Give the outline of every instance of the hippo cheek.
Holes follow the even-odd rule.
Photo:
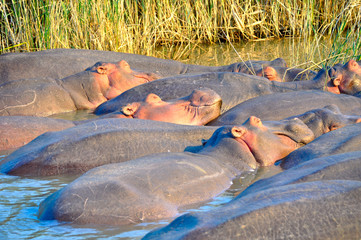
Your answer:
[[[357,74],[352,74],[352,76],[345,76],[339,86],[340,92],[346,94],[353,95],[358,93],[361,92],[361,76]]]
[[[194,121],[196,114],[196,112],[193,107],[189,107],[189,104],[186,108],[182,105],[178,105],[166,103],[167,104],[161,104],[161,106],[154,106],[154,104],[150,104],[143,106],[137,110],[135,114],[134,113],[134,118],[144,119],[174,123],[178,124],[195,125]]]
[[[247,143],[247,142],[241,139],[236,139],[238,143],[238,148],[239,146],[240,151],[242,154],[242,161],[245,161],[245,159],[247,159],[246,161],[250,167],[254,169],[255,169],[259,166],[258,163],[257,159],[255,157],[253,152],[251,148]],[[250,164],[251,163],[253,164]]]
[[[285,157],[290,153],[301,146],[289,137],[285,135],[279,134],[266,133],[261,135],[254,139],[251,143],[247,142],[248,147],[250,148],[253,155],[257,162],[262,166],[271,166],[277,161]]]

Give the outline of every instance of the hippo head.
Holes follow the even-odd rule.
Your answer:
[[[296,117],[306,124],[313,132],[316,138],[320,136],[325,133],[329,132],[348,125],[361,122],[361,116],[355,116],[343,115],[340,111],[337,105],[332,104],[320,109],[314,109],[297,116],[292,117],[292,118]]]
[[[309,80],[315,77],[316,73],[310,70],[297,68],[277,67],[268,66],[266,67],[261,69],[256,72],[256,75],[259,76],[264,77],[271,81],[285,82],[298,81]]]
[[[328,71],[329,77],[331,79],[327,85],[328,91],[336,93],[342,93],[346,94],[353,95],[357,94],[361,92],[361,67],[355,60],[351,60],[344,65],[337,64]]]
[[[274,122],[266,122],[264,125],[259,118],[252,116],[240,126],[227,127],[223,127],[217,130],[205,145],[205,147],[214,147],[226,139],[231,139],[236,140],[238,147],[236,148],[240,149],[242,158],[248,158],[252,161],[246,160],[251,163],[254,159],[260,166],[268,166],[272,165],[277,161],[283,158],[296,149],[313,140],[314,136],[311,130],[301,121],[299,119],[285,120]]]
[[[271,81],[275,81],[282,82],[283,77],[280,77],[276,69],[272,67],[268,66],[263,69],[258,70],[256,73],[257,77],[258,76],[264,77]]]
[[[138,85],[152,81],[161,77],[153,73],[138,72],[131,69],[129,65],[126,61],[123,60],[115,63],[102,62],[98,62],[93,66],[86,70],[89,71],[93,74],[105,98],[111,99],[117,96],[123,92]]]
[[[220,96],[212,90],[207,88],[201,88],[194,91],[188,96],[167,102],[162,100],[158,95],[151,93],[141,102],[134,102],[123,107],[121,114],[115,114],[120,118],[133,118],[153,120],[189,125],[203,125],[213,120],[219,116],[222,102]]]

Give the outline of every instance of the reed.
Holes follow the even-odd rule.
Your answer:
[[[308,48],[309,55],[320,54],[322,48],[316,48],[318,39],[326,35],[331,36],[334,42],[325,59],[326,64],[342,59],[346,60],[351,57],[360,59],[360,32],[361,0],[340,1],[318,0],[235,0],[231,1],[207,0],[127,0],[108,1],[72,0],[49,1],[45,0],[0,0],[0,29],[1,53],[19,51],[35,51],[53,48],[75,48],[105,50],[134,53],[176,59],[186,56],[198,45],[204,43],[214,43],[228,41],[234,43],[245,40],[271,39],[287,37],[301,37]],[[168,48],[168,52],[156,50],[160,45]]]

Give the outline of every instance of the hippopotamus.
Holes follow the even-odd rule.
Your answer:
[[[285,82],[298,81],[304,81],[313,79],[317,74],[315,71],[305,69],[297,68],[277,67],[267,66],[255,72],[257,73],[255,75],[264,77],[271,81]]]
[[[330,81],[328,73],[325,69],[321,69],[313,79],[308,81],[283,82],[271,81],[265,78],[242,73],[219,72],[213,73],[206,73],[194,75],[181,75],[173,77],[159,79],[133,88],[124,92],[117,97],[100,105],[94,112],[97,115],[118,111],[120,107],[132,102],[141,101],[148,93],[155,93],[163,99],[167,100],[171,98],[179,97],[183,96],[192,89],[202,86],[209,88],[217,92],[222,97],[222,113],[242,102],[252,98],[267,94],[306,90],[323,90],[328,91],[328,87],[327,82]]]
[[[192,150],[200,148],[202,139],[208,139],[218,127],[190,126],[149,120],[137,119],[126,119],[110,118],[90,121],[61,131],[55,132],[48,132],[38,137],[24,146],[18,149],[3,159],[0,165],[0,172],[15,175],[38,176],[44,176],[64,174],[81,174],[95,167],[106,164],[126,161],[149,154],[163,152],[179,152],[188,149]]]
[[[276,59],[272,61],[243,61],[234,64],[223,66],[205,66],[186,64],[172,60],[168,60],[152,57],[134,54],[105,51],[78,49],[51,49],[43,51],[2,54],[0,57],[0,84],[6,82],[15,80],[32,78],[36,79],[43,78],[61,79],[80,72],[98,62],[117,62],[121,59],[126,61],[133,67],[139,71],[144,72],[151,72],[163,77],[168,77],[181,74],[207,72],[237,72],[254,73],[260,69],[269,66],[275,66],[286,67],[286,62],[282,59]]]
[[[243,125],[222,127],[216,130],[212,136],[198,152],[161,153],[149,155],[126,162],[101,166],[89,171],[65,187],[49,196],[39,206],[39,220],[54,219],[82,224],[89,223],[119,225],[170,218],[176,216],[180,207],[203,202],[214,197],[228,188],[231,184],[232,179],[244,171],[251,171],[260,166],[267,166],[284,157],[297,148],[313,139],[313,134],[304,123],[296,119],[284,121],[280,124],[264,126],[259,118],[251,116]]]
[[[169,122],[173,123],[191,125],[204,125],[218,117],[220,112],[222,101],[219,95],[211,89],[205,88],[199,88],[201,89],[193,90],[191,94],[185,97],[166,102],[161,99],[158,95],[151,93],[141,102],[135,102],[128,104],[122,108],[121,112],[117,113],[110,113],[102,117],[135,118]]]
[[[281,239],[286,238],[309,239],[346,239],[359,238],[361,234],[360,224],[361,214],[359,207],[359,198],[361,191],[361,151],[356,151],[313,159],[291,168],[274,176],[255,182],[233,200],[217,209],[202,213],[196,213],[186,214],[176,219],[165,227],[155,230],[144,237],[144,239],[207,239],[232,238],[236,236],[243,239],[268,239],[272,238]]]
[[[37,79],[23,79],[6,82],[0,85],[0,115],[25,115],[46,116],[57,113],[77,110],[82,109],[93,109],[102,103],[117,96],[122,92],[137,85],[159,78],[155,74],[133,71],[127,62],[123,60],[115,63],[106,62],[98,62],[93,66],[81,72],[62,79],[43,78]]]
[[[243,102],[237,105],[224,113],[216,119],[208,124],[212,126],[221,126],[231,124],[235,125],[243,123],[248,117],[251,114],[265,120],[279,120],[304,113],[313,109],[317,109],[322,108],[328,105],[335,105],[339,108],[340,112],[346,115],[361,115],[361,98],[343,94],[336,94],[323,91],[309,90],[307,91],[298,91],[281,93],[277,93],[256,97]]]
[[[357,61],[353,60],[349,60],[346,64],[342,65],[341,64],[337,64],[329,70],[329,73],[331,80],[329,84],[332,86],[333,92],[338,93],[342,93],[352,95],[357,95],[361,93],[361,67]]]
[[[219,116],[221,105],[221,99],[218,94],[212,90],[205,88],[201,88],[195,90],[189,95],[179,99],[175,99],[169,102],[164,102],[156,94],[150,94],[141,102],[136,102],[124,107],[121,113],[114,113],[105,115],[100,118],[132,118],[152,120],[189,125],[203,125]],[[94,119],[78,121],[62,120],[57,120],[45,117],[23,116],[0,116],[0,131],[2,138],[0,141],[0,150],[5,150],[9,148],[16,148],[24,145],[43,133],[50,131],[57,131],[77,125],[86,123],[94,120]]]
[[[42,141],[36,143],[31,143],[6,158],[10,165],[15,167],[5,171],[6,173],[17,174],[16,171],[20,174],[37,175],[42,175],[65,174],[69,172],[75,173],[77,168],[67,167],[69,164],[69,156],[74,155],[71,151],[76,151],[78,144],[86,152],[92,152],[93,144],[105,134],[112,135],[114,139],[121,138],[121,132],[125,130],[122,128],[105,132],[98,127],[99,131],[93,131],[93,124],[99,125],[106,124],[116,124],[128,126],[128,122],[105,122],[98,121],[99,119],[122,118],[129,118],[120,113],[108,114],[98,119],[94,119],[79,121],[60,120],[65,124],[70,126],[88,123],[87,127],[75,127],[75,129],[63,131],[60,133],[49,133],[45,136],[41,136]],[[173,109],[168,107],[165,109],[161,106],[160,111],[156,105],[153,112],[158,112],[162,114],[154,114],[154,116],[163,116],[163,119],[157,119],[169,122],[173,117],[167,119],[169,111],[175,111],[174,116],[183,115],[178,117],[184,120],[182,124],[192,123],[194,124],[201,120],[202,122],[206,119],[210,120],[211,118],[206,116],[214,116],[215,112],[219,112],[219,105],[218,110],[208,111],[206,106],[202,107],[206,109],[197,110],[198,114],[188,114],[190,107],[184,108],[184,99],[194,99],[190,102],[200,102],[207,103],[212,97],[212,90],[207,98],[204,94],[208,94],[208,91],[196,90],[190,96],[180,99],[179,103],[182,107]],[[85,155],[83,158],[80,154],[75,161],[77,162],[72,165],[79,164],[86,158],[88,163],[92,163],[93,158],[99,159],[99,153],[103,156],[102,160],[97,164],[102,165],[108,163],[106,159],[114,159],[113,152],[105,150],[102,154],[98,149],[98,153],[91,156]],[[49,125],[55,121],[51,119],[38,117],[18,116],[12,125],[16,126],[16,122],[27,122],[27,118],[34,122],[37,121]],[[334,118],[332,123],[341,127],[349,121],[345,123],[345,118]],[[198,140],[199,140],[212,130],[212,128],[200,130]],[[119,158],[119,162],[126,161],[135,157],[139,153],[130,153],[130,155],[124,158]],[[119,144],[125,141],[129,141],[128,145],[140,141],[132,137],[130,141],[129,139],[116,140]],[[328,123],[330,118],[327,114],[323,114],[318,121]],[[27,170],[27,164],[35,165],[36,173]],[[23,145],[26,139],[22,139],[20,135],[16,138],[18,145]],[[152,127],[151,122],[146,122],[141,127],[150,130]],[[266,125],[273,126],[278,126],[277,121],[267,122]],[[107,149],[106,145],[113,142],[104,141],[102,144],[103,149]],[[44,162],[50,158],[54,159],[51,164]],[[56,171],[48,170],[49,167],[62,169]],[[6,120],[11,120],[11,117],[0,117],[0,123],[2,118]],[[78,168],[80,172],[85,168],[84,164]],[[21,132],[21,127],[27,124],[15,127]],[[180,131],[176,125],[174,131]],[[212,109],[214,104],[210,104],[209,109]],[[61,150],[59,151],[54,150],[55,146]],[[185,132],[192,129],[183,128]],[[199,117],[197,117],[201,112],[205,113]],[[298,117],[303,120],[304,116],[301,115]],[[157,132],[153,137],[159,136]],[[94,166],[89,164],[89,169]],[[11,138],[11,134],[8,134],[8,138]],[[34,133],[33,138],[38,137]],[[139,126],[135,123],[134,128]],[[183,117],[188,116],[188,120]],[[71,136],[76,134],[76,138]],[[143,146],[148,145],[143,142]],[[147,152],[142,152],[143,156]],[[218,97],[213,98],[217,101]],[[152,149],[156,151],[157,147]],[[63,149],[69,149],[64,152]],[[172,103],[176,104],[177,100]],[[20,157],[17,153],[20,152]],[[178,119],[176,122],[180,123]],[[23,171],[18,169],[25,169]]]
[[[269,178],[262,179],[254,183],[250,186],[237,197],[240,198],[249,194],[275,187],[291,184],[314,181],[325,180],[354,180],[361,181],[361,175],[359,174],[361,170],[361,151],[352,151],[343,153],[325,156],[313,159],[303,162]]]
[[[74,75],[61,79],[57,80],[57,83],[67,91],[74,102],[77,109],[93,109],[102,103],[117,96],[121,93],[131,88],[144,83],[152,81],[159,78],[155,73],[138,72],[131,69],[129,64],[126,61],[122,60],[114,63],[106,62],[98,62],[84,71]]]
[[[361,148],[361,123],[357,123],[329,132],[321,136],[316,139],[311,143],[294,152],[282,160],[281,167],[285,169],[292,167],[315,158],[353,151],[359,151]]]
[[[312,131],[316,138],[328,132],[333,131],[340,128],[351,124],[360,123],[361,121],[361,116],[347,115],[342,114],[339,109],[336,105],[328,105],[323,108],[319,109],[314,109],[302,114],[291,117],[287,119],[297,118],[304,122]]]

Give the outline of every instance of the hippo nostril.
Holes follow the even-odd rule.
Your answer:
[[[262,121],[258,118],[254,116],[251,116],[249,119],[251,125],[254,126],[258,126],[261,122]]]

